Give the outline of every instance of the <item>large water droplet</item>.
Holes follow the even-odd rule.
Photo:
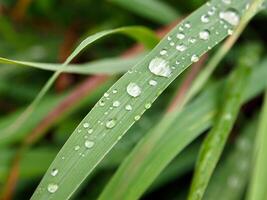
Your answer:
[[[57,175],[59,170],[55,168],[53,170],[52,168],[51,174],[52,176],[56,176]]]
[[[110,121],[109,119],[106,123],[106,128],[112,129],[110,128],[112,128],[116,125],[116,121],[112,119]]]
[[[158,76],[167,77],[169,77],[170,76],[172,72],[170,66],[169,68],[169,64],[168,61],[165,60],[161,58],[155,57],[157,58],[152,59],[149,65],[149,70],[154,74]]]
[[[127,89],[126,89],[128,94],[133,97],[138,97],[141,93],[141,89],[136,83],[132,83],[132,82],[128,84]]]
[[[202,40],[208,40],[210,36],[210,32],[208,30],[204,30],[200,32],[199,33],[199,38]]]
[[[85,142],[85,147],[88,148],[92,148],[93,147],[95,143],[93,141],[87,140]]]
[[[228,10],[220,12],[219,17],[223,20],[232,25],[235,26],[239,24],[240,19],[239,15],[237,11],[233,9],[228,9]]]
[[[58,187],[58,185],[53,183],[49,183],[51,184],[48,184],[47,188],[48,192],[53,193],[55,193],[57,191]]]

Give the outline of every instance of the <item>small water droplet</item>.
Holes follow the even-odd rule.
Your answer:
[[[108,93],[104,93],[104,97],[108,97],[110,95]]]
[[[128,104],[128,105],[125,106],[125,108],[127,111],[131,111],[132,110],[132,106]]]
[[[203,23],[207,23],[211,20],[209,20],[209,16],[207,15],[203,15],[201,16],[201,20]]]
[[[240,20],[240,19],[239,15],[237,11],[233,9],[228,9],[228,10],[220,12],[219,16],[220,18],[221,19],[234,26],[238,25]]]
[[[146,103],[145,106],[146,109],[148,109],[152,106],[151,105],[150,103]]]
[[[120,102],[118,101],[114,101],[113,104],[114,107],[119,107],[120,106]]]
[[[202,40],[208,40],[210,36],[210,34],[209,30],[204,30],[200,32],[199,33],[199,38]]]
[[[58,189],[58,185],[53,183],[49,183],[51,184],[48,184],[47,188],[48,192],[53,193],[55,193]]]
[[[89,122],[88,124],[87,122],[83,124],[84,129],[85,128],[88,128],[89,126]]]
[[[165,49],[164,49],[160,51],[160,55],[166,55],[167,54],[167,50]]]
[[[153,80],[150,80],[149,83],[149,85],[154,86],[158,85],[157,84],[157,81]]]
[[[51,174],[52,176],[56,176],[57,175],[59,170],[55,168],[53,170],[52,168]]]
[[[105,105],[105,103],[102,99],[101,101],[100,99],[99,104],[101,107]]]
[[[85,145],[86,148],[92,148],[93,147],[95,143],[93,141],[87,140],[86,140],[84,145]]]
[[[78,151],[80,148],[79,144],[78,146],[77,144],[74,148],[75,151]]]
[[[140,119],[140,115],[136,115],[134,118],[136,122],[137,121]]]
[[[116,94],[118,92],[115,88],[112,92],[114,94]]]
[[[89,135],[90,134],[93,133],[93,129],[92,128],[88,130]]]
[[[189,29],[190,27],[191,29],[191,25],[190,22],[186,22],[184,25],[185,27]]]
[[[185,34],[181,32],[177,34],[176,37],[180,40],[181,40],[185,38]]]
[[[110,121],[109,119],[106,123],[106,128],[112,129],[110,128],[112,128],[116,125],[116,121],[112,119]]]
[[[230,3],[231,5],[231,0],[222,0],[222,2],[229,5]]]
[[[157,58],[152,59],[149,65],[149,68],[150,72],[151,72],[156,75],[159,76],[165,77],[169,77],[171,75],[172,71],[170,67],[169,68],[169,64],[168,61],[165,60],[161,58],[155,57]]]
[[[192,54],[191,61],[194,62],[198,62],[199,61],[199,57],[198,56],[194,54],[193,56]]]
[[[132,82],[128,84],[127,89],[126,89],[128,94],[133,97],[138,97],[141,93],[141,89],[136,83],[132,83]]]
[[[176,46],[176,49],[181,52],[185,51],[187,48],[185,45],[181,44],[180,44]]]

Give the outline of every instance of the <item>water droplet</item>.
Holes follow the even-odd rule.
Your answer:
[[[57,175],[59,170],[55,168],[53,170],[52,168],[51,174],[52,176],[56,176]]]
[[[198,62],[199,61],[199,57],[198,56],[194,54],[193,56],[192,54],[191,61],[194,62]]]
[[[146,103],[145,106],[146,109],[148,109],[152,106],[151,105],[150,103]]]
[[[88,124],[87,122],[83,124],[84,129],[85,128],[88,128],[89,126],[89,122]]]
[[[102,99],[101,101],[100,99],[99,104],[101,107],[105,105],[105,103]]]
[[[114,94],[116,94],[118,92],[115,88],[112,92]]]
[[[92,148],[93,147],[95,143],[93,141],[87,140],[85,142],[85,147],[88,148]]]
[[[171,41],[173,39],[169,36],[167,37],[168,41]]]
[[[149,85],[154,86],[158,85],[157,84],[157,81],[153,80],[150,80],[149,83]]]
[[[132,106],[128,104],[128,105],[125,106],[125,108],[127,111],[131,111],[132,110]]]
[[[165,49],[164,49],[160,51],[160,55],[166,55],[167,54],[167,50]]]
[[[168,43],[171,45],[169,46],[174,46],[176,44],[173,42]]]
[[[116,121],[112,119],[110,121],[109,119],[106,123],[106,128],[112,129],[110,128],[112,128],[116,125]]]
[[[234,26],[238,25],[240,20],[240,18],[236,10],[232,9],[228,9],[228,10],[220,12],[219,16],[220,18],[221,19]]]
[[[201,20],[203,23],[207,23],[211,20],[209,20],[209,16],[207,15],[203,15],[201,16]]]
[[[185,34],[181,32],[177,34],[176,37],[180,40],[181,40],[185,38]]]
[[[140,115],[136,115],[134,118],[136,122],[137,121],[140,119]]]
[[[204,30],[200,32],[199,33],[199,38],[202,40],[208,40],[210,36],[210,32],[208,30]]]
[[[110,95],[108,93],[104,93],[104,97],[108,97]]]
[[[127,92],[130,96],[134,97],[138,97],[141,93],[141,89],[136,83],[132,83],[132,82],[128,84],[127,88]]]
[[[48,192],[53,193],[55,193],[57,191],[58,187],[58,185],[53,183],[49,183],[51,184],[48,184],[47,188]]]
[[[152,59],[149,65],[149,70],[154,74],[158,76],[167,77],[169,77],[170,76],[172,72],[170,66],[169,68],[169,64],[168,61],[165,60],[161,58],[155,57],[157,58]]]
[[[183,25],[187,28],[191,28],[191,26],[190,22],[187,22]]]
[[[187,48],[186,46],[182,44],[178,44],[176,47],[177,50],[181,52],[185,51]]]
[[[74,147],[74,150],[77,151],[80,149],[80,146],[78,145]]]
[[[92,128],[88,130],[89,135],[90,134],[93,133],[93,129]]]
[[[229,5],[230,3],[231,5],[231,0],[222,0],[222,2]]]
[[[113,104],[114,107],[119,107],[120,106],[120,102],[118,101],[114,101]]]

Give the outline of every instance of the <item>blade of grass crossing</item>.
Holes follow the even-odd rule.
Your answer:
[[[265,200],[267,196],[266,186],[267,184],[267,172],[266,168],[267,160],[266,156],[267,148],[267,92],[266,90],[265,95],[264,102],[261,115],[260,120],[259,126],[257,134],[255,147],[254,154],[254,159],[255,163],[253,167],[251,181],[249,189],[248,198],[246,199],[251,200]]]
[[[72,135],[63,147],[51,165],[32,198],[33,199],[69,199],[79,186],[123,135],[141,116],[151,105],[163,90],[181,73],[191,64],[197,61],[199,57],[205,53],[226,37],[229,33],[238,23],[240,17],[245,13],[244,9],[248,1],[234,2],[230,5],[218,0],[214,0],[201,7],[186,19],[165,37],[146,57],[127,73],[105,93],[98,103],[78,126]],[[230,10],[231,14],[237,17],[235,23],[223,16]],[[214,17],[210,17],[208,23],[204,22],[201,16],[209,14],[212,9]],[[200,30],[209,30],[208,38],[203,39],[200,35]],[[50,174],[55,167],[59,170],[58,175],[54,177]],[[74,150],[76,145],[80,146],[79,151]],[[94,131],[92,134],[88,134],[89,129]],[[215,35],[215,29],[219,33]],[[194,38],[193,42],[189,38]],[[215,5],[217,9],[214,10]]]
[[[212,178],[203,199],[208,200],[235,200],[242,199],[249,177],[249,174],[251,167],[252,156],[254,137],[256,125],[256,118],[252,119],[254,120],[249,121],[235,142],[234,147],[229,146],[232,150],[227,154],[225,159],[221,161]]]
[[[214,169],[219,159],[231,130],[237,117],[242,101],[242,97],[245,93],[246,87],[252,66],[245,63],[241,63],[238,67],[232,74],[225,88],[225,94],[223,100],[222,108],[217,118],[214,126],[205,139],[200,150],[198,160],[196,164],[195,171],[190,191],[188,198],[190,200],[199,200],[203,198],[204,193]]]

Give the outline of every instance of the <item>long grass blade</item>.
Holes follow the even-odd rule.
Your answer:
[[[265,95],[264,102],[260,119],[260,123],[258,129],[254,153],[254,159],[255,163],[253,167],[251,181],[249,189],[248,198],[246,199],[252,200],[256,199],[258,200],[262,200],[266,199],[267,195],[266,187],[265,187],[267,183],[267,172],[266,168],[267,160],[266,156],[267,148],[267,92],[265,92]]]
[[[124,134],[141,116],[151,105],[163,90],[181,73],[191,64],[199,59],[199,57],[205,53],[226,37],[230,32],[239,22],[240,17],[244,14],[245,7],[248,1],[234,2],[230,5],[218,0],[214,0],[209,3],[204,5],[187,18],[164,38],[147,56],[125,75],[107,91],[97,104],[79,125],[59,153],[49,168],[46,174],[31,199],[69,199],[79,186]],[[214,17],[209,17],[207,21],[202,18],[203,15],[207,15],[212,9]],[[230,19],[226,17],[228,11],[236,17],[234,22]],[[51,170],[58,168],[59,172],[57,176],[51,176]],[[203,38],[198,30],[204,30],[207,37]],[[75,146],[79,146],[79,150],[75,151]],[[219,34],[215,34],[216,30]]]

